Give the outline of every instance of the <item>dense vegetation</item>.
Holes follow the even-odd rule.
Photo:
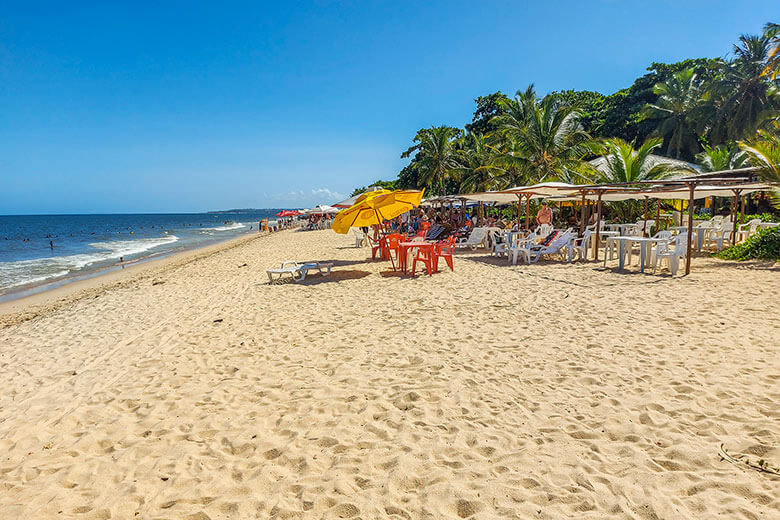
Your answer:
[[[768,23],[760,35],[742,35],[727,58],[698,58],[671,64],[653,63],[630,87],[606,96],[597,92],[566,90],[539,97],[532,85],[510,97],[500,92],[478,97],[472,121],[461,128],[446,125],[420,129],[402,156],[412,159],[395,180],[383,184],[396,188],[425,188],[430,195],[484,191],[553,180],[576,183],[595,182],[622,182],[659,178],[684,169],[680,162],[664,164],[649,159],[651,153],[698,164],[705,172],[759,164],[770,181],[780,181],[780,78],[780,25]],[[598,170],[587,160],[604,155],[607,161]]]
[[[780,226],[759,231],[749,237],[744,241],[727,248],[717,255],[720,259],[737,260],[762,259],[780,261]]]

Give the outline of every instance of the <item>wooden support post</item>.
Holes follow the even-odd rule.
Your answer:
[[[661,230],[660,211],[660,209],[661,199],[655,199],[657,200],[656,211],[656,231],[657,231]]]
[[[647,222],[648,212],[649,198],[645,196],[644,211],[644,219],[643,223],[642,236],[646,236],[647,234]]]
[[[600,229],[602,217],[602,199],[603,191],[598,191],[597,208],[596,231],[596,235],[594,243],[594,256],[596,261],[598,261],[599,248],[600,240]]]
[[[689,189],[689,197],[688,208],[689,216],[688,220],[687,239],[686,263],[685,272],[686,276],[690,273],[690,269],[692,249],[693,217],[694,196],[695,182],[686,182],[686,185]]]
[[[530,218],[530,206],[531,194],[527,194],[526,197],[526,206],[525,223],[526,229],[530,230],[530,226],[529,222]],[[518,219],[518,225],[519,223],[519,217]]]
[[[581,203],[581,209],[580,228],[579,235],[581,238],[584,234],[585,226],[585,210],[586,194],[586,190],[582,190]]]
[[[735,190],[732,190],[735,195],[733,202],[733,228],[731,234],[731,239],[730,243],[733,245],[735,242],[737,234],[737,230],[739,219],[739,202],[741,198],[741,192],[740,188]]]

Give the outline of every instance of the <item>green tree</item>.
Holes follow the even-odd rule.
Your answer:
[[[414,158],[411,164],[416,174],[418,187],[425,187],[431,192],[437,191],[442,195],[446,194],[445,182],[455,174],[459,166],[457,158],[458,154],[456,147],[456,142],[462,131],[457,128],[445,126],[438,126],[419,130],[414,139],[415,144],[404,152],[400,157],[407,158],[415,154]]]
[[[634,148],[635,143],[625,141],[619,138],[612,138],[604,141],[601,147],[604,158],[603,164],[599,166],[598,181],[605,183],[630,183],[663,178],[675,173],[686,171],[671,163],[659,161],[652,157],[652,152],[661,146],[663,142],[661,138],[648,138],[638,149]]]
[[[655,120],[657,125],[654,133],[662,138],[666,144],[666,153],[679,159],[681,156],[691,160],[699,150],[698,135],[701,122],[710,106],[707,104],[708,96],[705,85],[698,78],[693,69],[689,68],[675,73],[665,81],[657,84],[653,87],[653,92],[657,97],[656,101],[646,105],[644,112],[646,119]]]
[[[711,172],[742,168],[748,165],[749,156],[737,147],[732,145],[720,145],[713,147],[703,143],[703,151],[696,155],[696,161],[702,171],[707,172]]]
[[[472,118],[472,122],[464,126],[467,132],[475,134],[487,135],[497,130],[496,125],[492,121],[495,116],[499,115],[503,112],[502,103],[508,100],[507,96],[499,91],[485,96],[480,96],[474,100],[477,106]]]
[[[604,124],[604,117],[607,97],[597,92],[587,91],[566,90],[552,92],[550,95],[554,97],[560,104],[572,106],[580,112],[580,121],[586,131],[594,135],[598,133]]]
[[[780,72],[780,24],[772,23],[767,23],[764,28],[764,33],[769,40],[770,49],[765,68],[762,74],[766,76],[771,80],[775,80]]]
[[[513,143],[505,148],[504,161],[523,173],[526,178],[534,182],[541,182],[551,180],[584,180],[589,167],[583,160],[584,156],[590,152],[588,145],[590,137],[579,122],[580,112],[570,105],[561,104],[555,96],[547,96],[539,101],[531,85],[523,92],[518,91],[514,99],[504,102],[505,113],[497,117],[496,121],[504,137]]]
[[[598,168],[597,182],[606,183],[631,183],[663,178],[675,173],[683,171],[678,167],[668,163],[658,161],[652,156],[652,152],[661,146],[663,141],[659,138],[648,138],[638,149],[634,148],[635,143],[625,141],[619,138],[612,138],[604,141],[600,147],[604,157],[604,161]],[[613,202],[612,206],[623,222],[634,220],[639,216],[641,209],[641,202],[628,200],[624,201]]]
[[[645,119],[644,112],[646,105],[656,102],[658,96],[652,91],[656,84],[664,82],[674,74],[687,69],[693,69],[699,81],[708,85],[719,73],[722,61],[718,59],[698,58],[669,64],[659,63],[652,63],[647,69],[648,73],[636,79],[632,85],[628,88],[620,90],[606,97],[600,118],[604,121],[594,130],[593,136],[602,138],[619,137],[627,141],[633,141],[642,142],[656,130],[656,121]]]
[[[739,142],[740,149],[744,151],[749,157],[752,164],[761,168],[761,175],[766,181],[774,183],[780,183],[780,137],[776,134],[764,132],[759,132],[757,136],[750,140]],[[776,187],[773,191],[773,201],[776,208],[780,209],[780,190]]]
[[[458,169],[460,182],[459,189],[460,193],[468,193],[486,191],[494,188],[496,184],[495,173],[499,169],[496,164],[496,155],[495,150],[491,145],[488,138],[480,134],[469,133],[463,139],[463,145],[459,152],[458,161],[460,165]]]
[[[721,75],[713,90],[716,105],[718,109],[716,123],[712,135],[716,142],[721,142],[726,139],[737,140],[754,134],[764,120],[776,113],[780,106],[777,85],[773,82],[768,80],[764,73],[770,61],[772,39],[768,34],[758,35],[741,35],[738,44],[734,44],[734,58],[723,65]]]

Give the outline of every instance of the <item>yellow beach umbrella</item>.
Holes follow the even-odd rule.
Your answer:
[[[358,198],[353,206],[343,210],[337,214],[331,227],[336,232],[342,234],[348,233],[351,227],[361,227],[373,225],[382,225],[383,221],[392,219],[420,205],[424,191],[400,190],[392,191],[384,189],[365,193]],[[391,256],[391,261],[395,270],[394,263]]]
[[[372,225],[381,225],[384,220],[390,220],[420,205],[424,191],[410,190],[378,190],[365,193],[358,198],[353,206],[343,210],[337,214],[333,221],[332,228],[335,232],[342,234],[348,233],[351,227],[364,227]]]

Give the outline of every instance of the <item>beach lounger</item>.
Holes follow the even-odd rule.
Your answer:
[[[440,239],[440,236],[447,230],[444,226],[440,224],[436,224],[427,231],[426,236],[426,240],[432,241]]]
[[[488,236],[488,228],[482,227],[477,227],[472,230],[468,237],[461,239],[455,243],[455,247],[460,248],[464,248],[469,247],[473,250],[487,246]]]
[[[553,237],[551,242],[547,246],[543,243],[539,244],[533,242],[527,243],[525,247],[518,249],[520,256],[525,257],[526,263],[537,262],[543,255],[562,254],[565,249],[568,254],[568,261],[572,263],[574,251],[570,244],[575,237],[570,227],[568,230],[559,232]]]
[[[327,276],[331,273],[332,263],[311,262],[301,263],[293,261],[284,261],[279,269],[275,269],[267,270],[267,274],[269,278],[269,283],[275,282],[274,275],[277,275],[276,281],[282,278],[285,274],[289,274],[295,282],[303,281],[310,270],[318,270],[321,275]]]

